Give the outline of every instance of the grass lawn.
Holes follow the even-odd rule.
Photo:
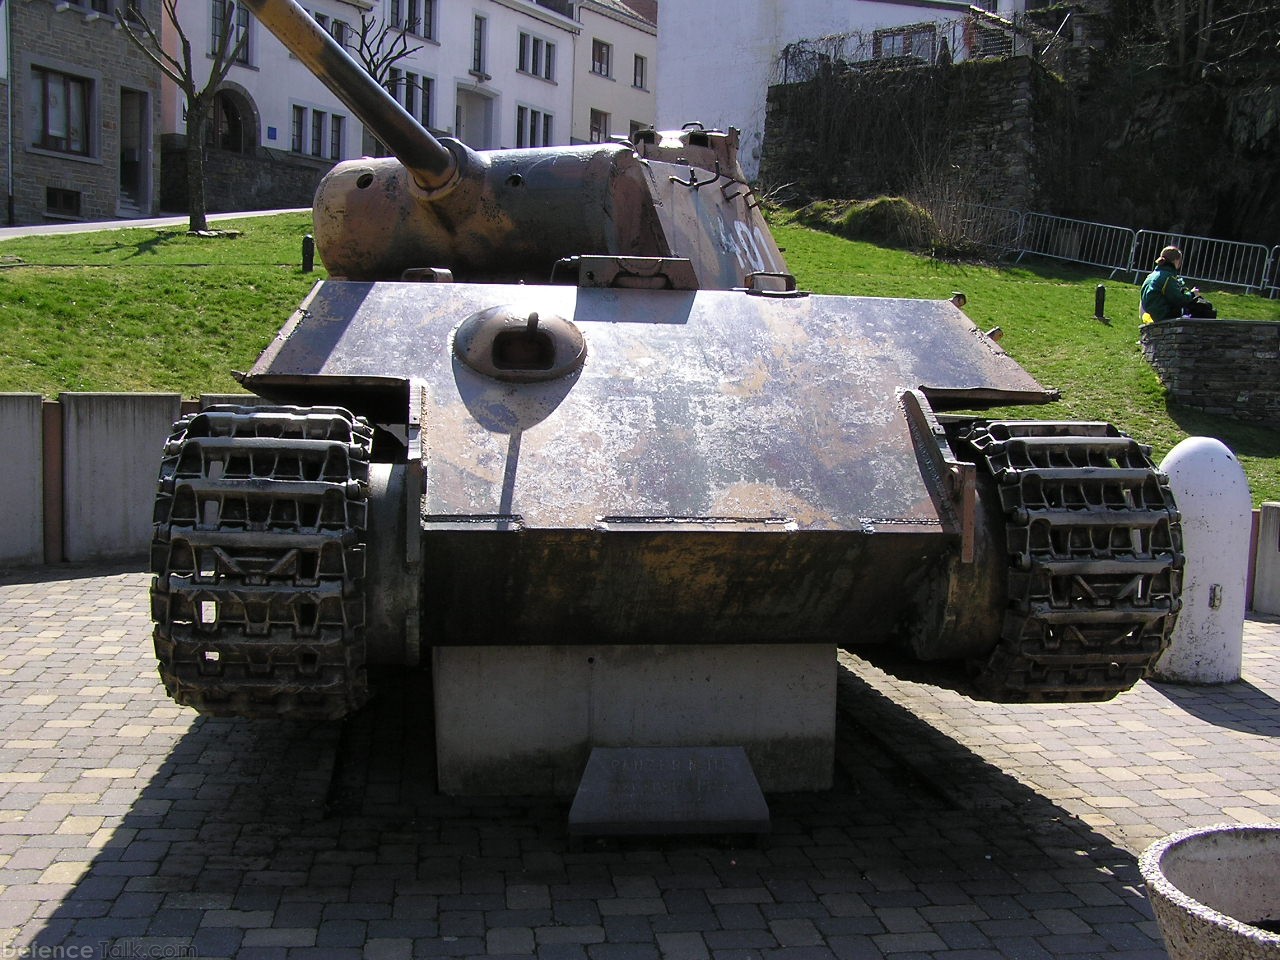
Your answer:
[[[44,393],[52,398],[62,391],[176,391],[188,396],[241,389],[229,372],[248,369],[315,282],[325,276],[322,268],[305,275],[301,269],[301,238],[311,230],[310,213],[218,222],[216,229],[243,231],[239,237],[188,237],[184,227],[132,229],[12,239],[0,242],[0,390]]]
[[[84,390],[177,391],[187,396],[240,389],[229,372],[249,368],[324,269],[305,275],[300,268],[302,236],[311,230],[308,213],[217,222],[218,229],[243,231],[235,239],[187,237],[184,229],[134,229],[0,241],[0,390],[56,394]],[[958,289],[968,296],[967,314],[982,328],[1002,327],[1002,346],[1037,379],[1062,391],[1062,402],[1046,407],[1011,408],[1003,416],[1110,421],[1154,448],[1157,461],[1182,438],[1195,433],[1218,437],[1235,451],[1246,468],[1255,502],[1280,499],[1280,429],[1253,427],[1169,405],[1165,391],[1137,348],[1136,286],[1055,262],[994,266],[946,262],[850,241],[781,221],[774,232],[801,287],[818,293],[945,299]],[[1280,301],[1207,289],[1221,316],[1280,321]],[[1110,326],[1094,319],[1094,290],[1099,281],[1107,285]]]

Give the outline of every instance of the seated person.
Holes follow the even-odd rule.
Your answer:
[[[1210,303],[1201,296],[1197,288],[1189,288],[1178,274],[1182,264],[1182,253],[1177,247],[1167,246],[1161,252],[1153,271],[1143,282],[1141,296],[1141,318],[1143,323],[1155,322],[1184,316],[1215,318],[1216,312]]]

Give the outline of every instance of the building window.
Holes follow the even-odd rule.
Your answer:
[[[418,114],[418,103],[419,79],[417,75],[412,73],[406,73],[403,91],[403,105],[408,113],[416,118]]]
[[[324,136],[326,113],[322,111],[313,110],[311,122],[311,155],[318,157],[323,156]]]
[[[314,10],[312,16],[319,25],[327,31],[329,30],[329,16]]]
[[[342,159],[343,154],[343,125],[344,117],[337,115],[333,115],[330,120],[330,158],[336,160]]]
[[[521,31],[519,35],[518,58],[518,70],[551,81],[555,80],[555,44]]]
[[[64,217],[79,217],[81,213],[81,192],[60,188],[46,187],[46,212],[52,215]]]
[[[427,38],[433,38],[434,0],[390,0],[390,24],[399,29]]]
[[[346,47],[350,34],[350,25],[344,21],[338,20],[333,20],[331,26],[330,32],[334,40],[341,46]]]
[[[91,80],[40,68],[32,67],[33,92],[32,109],[33,146],[52,151],[87,156],[91,153],[90,123],[93,85]]]
[[[629,122],[629,129],[628,136],[630,141],[634,143],[638,134],[643,131],[651,128],[654,125],[639,122],[634,120]]]
[[[516,127],[516,146],[520,148],[550,146],[552,141],[552,115],[536,109],[518,105]]]
[[[477,15],[473,21],[473,43],[471,73],[485,75],[486,58],[485,53],[485,46],[487,27],[487,21],[485,17]]]
[[[422,84],[421,110],[420,121],[424,128],[430,128],[432,124],[434,101],[434,79],[429,77],[422,77]]]
[[[306,120],[306,108],[295,105],[292,109],[291,134],[291,150],[296,153],[303,153],[304,136]]]
[[[598,39],[592,39],[592,73],[607,77],[612,77],[612,45]]]
[[[645,57],[638,54],[634,56],[633,73],[633,86],[640,89],[647,89],[647,61]]]
[[[249,25],[249,10],[242,4],[236,3],[232,4],[230,0],[212,0],[212,15],[211,54],[216,55],[221,41],[225,36],[228,49],[235,48],[244,37],[244,42],[234,61],[246,65],[250,64]],[[228,5],[232,6],[233,21],[228,24]]]
[[[317,158],[337,160],[342,159],[345,117],[294,104],[291,108],[291,131],[290,148],[294,153],[310,155]]]
[[[937,35],[936,28],[932,23],[905,27],[874,31],[872,46],[872,56],[876,59],[911,58],[932,63],[935,58]]]
[[[607,142],[609,136],[609,128],[610,114],[592,108],[590,112],[590,124],[589,141],[595,143]]]

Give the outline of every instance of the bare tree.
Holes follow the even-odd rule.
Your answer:
[[[384,20],[380,21],[366,13],[362,13],[354,51],[358,60],[368,73],[382,86],[386,86],[392,66],[421,49],[422,45],[410,47],[407,33],[417,27],[418,23],[408,23],[401,27]]]
[[[219,32],[213,37],[207,76],[202,70],[198,76],[191,42],[183,28],[179,16],[179,0],[160,0],[164,22],[173,30],[178,42],[178,54],[169,53],[162,39],[163,24],[158,30],[132,2],[127,9],[117,9],[117,21],[131,41],[157,65],[164,75],[176,84],[186,98],[186,163],[189,230],[196,231],[208,230],[204,174],[204,153],[206,132],[211,118],[216,94],[232,66],[242,55],[248,40],[248,31],[237,30],[237,4],[232,0],[221,0],[222,16]]]
[[[366,71],[379,85],[389,89],[391,71],[395,64],[423,48],[421,44],[411,47],[407,34],[418,27],[416,21],[398,26],[386,20],[379,20],[363,12],[355,40],[354,55]],[[367,138],[366,147],[373,146],[372,153],[385,156],[387,149],[366,129]],[[398,91],[390,90],[393,96],[400,100]]]
[[[1188,81],[1231,70],[1243,64],[1274,64],[1276,55],[1280,50],[1280,2],[1276,0],[1177,0],[1168,8],[1157,0],[1153,0],[1150,22],[1158,36],[1168,44],[1167,63],[1176,68]]]

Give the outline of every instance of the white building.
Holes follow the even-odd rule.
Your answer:
[[[654,125],[656,113],[655,83],[657,70],[658,35],[657,24],[620,0],[582,0],[576,4],[576,15],[581,27],[574,79],[572,142],[606,142],[614,135],[627,136]],[[656,2],[652,7],[656,19]]]
[[[698,0],[695,18],[667,16],[660,21],[658,53],[662,66],[656,89],[658,126],[665,128],[696,120],[723,130],[735,125],[742,131],[741,163],[745,173],[753,178],[758,171],[763,138],[767,92],[782,50],[791,42],[856,32],[875,38],[875,55],[898,56],[909,53],[912,40],[918,35],[912,28],[935,22],[962,19],[970,13],[968,0]],[[966,53],[951,43],[949,53],[960,60]],[[1002,13],[1005,5],[1021,4],[1021,0],[1000,0]]]
[[[575,41],[581,30],[567,3],[498,0],[303,0],[303,4],[338,41],[355,51],[363,17],[376,27],[387,22],[403,27],[408,53],[388,68],[385,83],[397,99],[430,130],[460,138],[477,149],[568,143],[571,136]],[[237,32],[248,32],[249,42],[222,87],[215,119],[214,145],[247,153],[259,146],[328,162],[362,155],[369,143],[351,112],[242,7],[236,5]],[[227,9],[226,0],[190,0],[178,9],[194,49],[209,51],[214,29]],[[182,97],[172,85],[167,85],[162,129],[171,134],[184,132]]]

